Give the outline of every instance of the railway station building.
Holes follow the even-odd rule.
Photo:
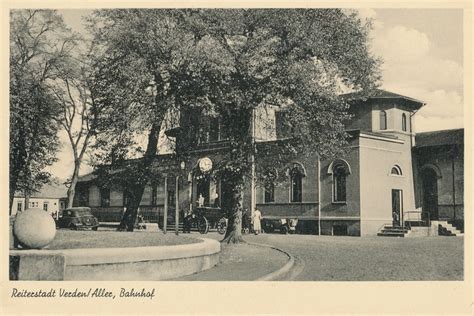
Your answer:
[[[310,234],[363,236],[376,235],[386,224],[393,224],[395,214],[400,224],[432,221],[449,222],[462,227],[464,218],[463,193],[464,168],[463,163],[463,129],[414,134],[413,117],[425,103],[415,99],[383,90],[377,90],[373,96],[367,99],[359,98],[356,93],[340,96],[349,100],[351,119],[346,125],[346,130],[349,135],[347,155],[333,159],[320,159],[317,154],[310,157],[285,160],[274,172],[283,176],[285,180],[274,185],[249,181],[244,192],[244,208],[251,210],[258,208],[267,220],[286,218],[298,220],[299,231]],[[175,138],[175,151],[186,151],[186,160],[181,160],[173,153],[158,155],[154,164],[161,175],[147,186],[141,202],[140,211],[146,220],[158,222],[166,210],[171,217],[177,205],[181,214],[192,212],[197,200],[202,196],[204,206],[223,207],[226,199],[223,188],[226,184],[209,176],[226,148],[226,130],[217,119],[211,119],[188,113],[180,113],[180,126],[167,130],[167,136]],[[89,206],[100,221],[120,221],[126,197],[125,190],[118,188],[103,188],[98,185],[97,176],[93,173],[81,177],[77,185],[74,204],[78,206]],[[255,111],[264,111],[264,115],[256,115],[255,136],[257,147],[279,141],[279,108],[266,107]]]

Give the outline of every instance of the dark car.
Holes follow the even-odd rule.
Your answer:
[[[75,207],[66,209],[62,212],[62,216],[58,220],[57,224],[58,228],[67,228],[75,230],[97,230],[99,225],[98,219],[91,213],[91,209],[87,207]]]

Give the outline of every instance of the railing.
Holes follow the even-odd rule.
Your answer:
[[[404,212],[404,219],[405,225],[411,228],[412,224],[417,222],[419,227],[420,226],[427,226],[429,227],[431,225],[430,212],[412,211],[408,211]]]
[[[124,212],[123,207],[91,207],[93,215],[97,217],[100,222],[120,222],[122,218]],[[144,220],[148,222],[157,222],[161,216],[162,219],[163,215],[163,206],[140,206],[140,210],[138,214],[143,216]],[[170,207],[168,211],[172,213],[175,207]]]

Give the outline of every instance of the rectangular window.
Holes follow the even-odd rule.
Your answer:
[[[382,110],[380,113],[380,130],[386,130],[387,128],[387,114],[386,112]]]
[[[407,131],[407,123],[406,114],[403,113],[402,116],[402,131]]]
[[[212,118],[211,117],[210,122],[209,141],[212,142],[219,141],[220,139],[220,132],[219,119],[217,118]]]
[[[203,178],[198,180],[197,185],[197,193],[196,202],[198,201],[200,196],[202,196],[203,200],[203,206],[208,206],[210,202],[209,200],[210,194],[210,180],[207,176]]]
[[[48,211],[48,205],[49,203],[48,202],[44,202],[43,205],[43,209],[44,211]]]
[[[154,184],[152,186],[152,191],[151,204],[152,206],[156,206],[157,204],[157,186],[158,185]]]
[[[175,206],[175,191],[173,190],[168,190],[168,205],[173,206]]]
[[[81,206],[85,206],[89,204],[89,189],[87,188],[83,189],[85,190],[81,190],[80,194],[80,198]]]
[[[227,125],[230,119],[229,116],[224,113],[223,113],[219,123],[219,134],[220,132],[219,139],[222,140],[226,140],[230,138],[231,134],[230,130]]]
[[[100,190],[101,206],[102,207],[109,207],[110,205],[110,189],[108,188],[103,188]]]
[[[198,143],[200,144],[204,144],[209,142],[210,132],[209,128],[210,126],[208,117],[202,116],[201,116],[199,124]]]
[[[22,202],[18,202],[17,205],[17,212],[19,212],[23,211],[23,203]]]
[[[123,206],[125,207],[127,205],[128,201],[128,192],[125,188],[123,191]]]
[[[38,202],[29,202],[29,208],[38,208]]]
[[[268,184],[265,188],[265,193],[264,197],[265,203],[270,203],[274,202],[274,184]]]

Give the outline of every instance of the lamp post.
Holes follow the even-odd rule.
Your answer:
[[[163,226],[163,233],[166,234],[167,232],[167,224],[168,206],[168,196],[167,179],[168,179],[166,175],[164,178],[164,207]]]
[[[251,141],[252,147],[250,159],[251,169],[251,185],[250,192],[251,190],[250,198],[250,202],[251,216],[253,219],[253,215],[256,209],[256,181],[255,158],[255,145],[256,147],[255,140],[255,109],[252,108],[251,115],[251,127],[250,125],[251,131]]]
[[[178,235],[179,235],[179,179],[180,177],[179,173],[176,177],[175,186],[175,234]],[[185,170],[186,164],[184,161],[181,161],[180,166],[180,172],[182,172]]]

